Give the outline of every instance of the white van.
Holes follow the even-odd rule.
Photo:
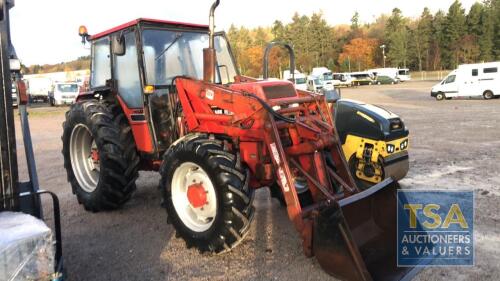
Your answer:
[[[323,83],[321,79],[317,77],[313,76],[309,76],[307,79],[307,89],[308,91],[317,93],[321,91],[323,88]]]
[[[324,67],[315,67],[317,68],[313,68],[313,70],[311,74],[311,76],[318,77],[321,81],[323,84],[323,88],[327,90],[333,90],[334,88],[334,79],[333,74],[328,68]]]
[[[485,99],[490,99],[500,95],[500,62],[492,62],[488,63],[460,65],[459,68],[453,71],[438,84],[433,87],[430,95],[438,100],[449,99],[456,97],[476,97],[481,96]]]
[[[340,87],[343,86],[348,87],[352,86],[352,82],[353,80],[350,76],[349,74],[343,73],[333,73],[333,82],[334,86]]]
[[[74,82],[69,82],[65,83],[55,83],[54,88],[52,92],[49,97],[51,106],[57,105],[73,104],[75,101],[79,93],[79,87],[78,83]]]
[[[397,79],[402,82],[410,81],[411,79],[411,77],[410,70],[406,68],[404,69],[398,69],[397,72]]]
[[[295,71],[294,77],[295,81],[290,81],[292,80],[292,76],[289,70],[285,70],[283,75],[283,79],[286,80],[293,82],[294,82],[295,86],[296,89],[306,91],[307,89],[307,79],[306,75],[303,74],[296,70]]]

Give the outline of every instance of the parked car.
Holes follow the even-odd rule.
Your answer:
[[[351,77],[353,77],[353,85],[358,85],[356,86],[365,85],[370,85],[374,84],[374,78],[372,74],[368,72],[356,72],[358,73],[353,73],[352,72]]]
[[[79,87],[78,83],[74,82],[68,82],[66,83],[55,83],[53,91],[49,93],[49,98],[51,106],[69,104],[73,104],[75,101],[79,93]]]
[[[376,81],[375,79],[377,85],[388,84],[395,84],[399,82],[393,78],[392,78],[388,76],[380,75],[376,77]]]
[[[376,77],[379,76],[386,76],[391,78],[395,80],[399,80],[398,75],[398,69],[396,68],[379,68],[375,69],[371,69],[367,71],[371,73]]]

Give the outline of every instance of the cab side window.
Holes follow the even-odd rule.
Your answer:
[[[472,76],[478,76],[478,69],[472,69]]]
[[[125,55],[114,55],[114,75],[117,82],[117,89],[120,96],[129,108],[143,108],[142,88],[140,79],[136,43],[135,32],[132,31],[124,34],[125,50]]]
[[[483,69],[483,73],[496,73],[498,72],[498,68],[494,67],[490,68],[485,68]]]
[[[92,59],[91,76],[90,83],[91,87],[101,87],[106,85],[106,80],[111,79],[111,73],[110,50],[110,41],[108,37],[106,37],[96,41],[93,45],[92,50],[93,55]]]
[[[456,75],[451,75],[445,80],[445,84],[454,83],[456,78]]]

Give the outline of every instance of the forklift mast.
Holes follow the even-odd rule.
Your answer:
[[[0,184],[0,211],[7,210],[19,210],[19,202],[17,194],[19,194],[18,171],[16,149],[16,141],[13,110],[12,105],[12,84],[10,66],[11,51],[12,47],[10,38],[9,15],[9,10],[14,4],[14,0],[0,0],[0,75],[1,79],[0,86],[0,143],[1,152],[0,161],[0,171],[1,175]]]

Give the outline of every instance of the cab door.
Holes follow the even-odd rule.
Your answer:
[[[140,70],[138,60],[138,54],[135,28],[132,28],[114,35],[112,46],[117,42],[124,44],[122,53],[113,52],[113,76],[115,83],[115,89],[118,94],[121,106],[131,126],[138,151],[146,153],[152,153],[155,151],[153,139],[146,116],[144,105],[143,87],[141,81]]]
[[[446,98],[447,97],[457,97],[459,93],[459,87],[457,81],[457,75],[455,74],[450,74],[450,75],[446,77],[443,81],[441,85],[441,92],[445,93]]]

